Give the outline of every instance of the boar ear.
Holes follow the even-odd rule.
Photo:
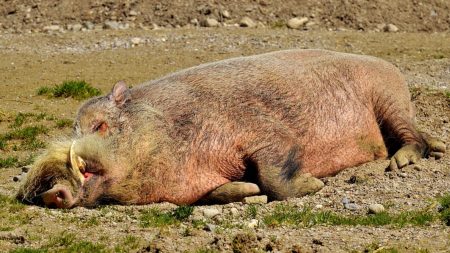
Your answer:
[[[108,97],[110,101],[111,100],[119,107],[123,106],[125,103],[131,100],[131,96],[130,89],[129,89],[124,81],[118,81],[114,86],[111,92]]]

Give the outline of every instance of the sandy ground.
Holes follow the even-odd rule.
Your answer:
[[[187,28],[152,30],[130,29],[123,31],[110,30],[48,34],[4,34],[0,36],[0,79],[2,90],[0,94],[0,133],[8,132],[18,112],[51,115],[56,119],[73,118],[81,102],[73,99],[54,99],[35,95],[39,87],[58,84],[65,80],[85,80],[106,94],[117,80],[125,80],[130,86],[187,67],[206,62],[238,56],[291,48],[321,48],[377,56],[396,64],[407,77],[417,110],[418,128],[449,143],[450,122],[450,99],[445,94],[450,89],[450,33],[389,33],[346,31],[304,31],[266,28],[248,29],[234,28]],[[277,252],[366,252],[396,249],[400,252],[450,252],[450,228],[439,221],[423,226],[344,226],[316,225],[309,227],[283,225],[271,227],[263,222],[264,217],[273,212],[280,203],[274,202],[255,206],[238,203],[219,206],[197,206],[189,219],[177,224],[160,227],[142,227],[140,221],[142,213],[150,209],[173,210],[174,206],[167,203],[134,207],[106,206],[94,209],[77,208],[67,211],[28,206],[15,213],[10,207],[3,207],[0,217],[0,251],[8,251],[21,248],[60,251],[74,243],[67,241],[69,237],[81,242],[88,242],[95,247],[84,251],[215,252],[227,251],[244,252],[272,251]],[[385,172],[388,161],[379,161],[348,169],[335,177],[328,178],[326,187],[313,196],[280,202],[298,208],[309,206],[316,210],[329,210],[344,215],[366,215],[368,205],[374,203],[383,204],[390,213],[435,209],[435,199],[450,190],[450,159],[446,156],[439,160],[423,160],[416,166],[407,166],[402,172]],[[20,173],[20,168],[0,168],[0,194],[12,195],[19,185],[11,177]],[[47,143],[58,136],[70,134],[70,127],[58,129],[52,119],[37,120],[30,116],[30,124],[44,124],[51,130],[38,138]],[[14,150],[10,147],[0,151],[0,157],[16,156],[23,159],[30,154],[35,155],[43,150]],[[353,211],[344,208],[341,202],[345,196],[360,207]],[[212,208],[220,212],[212,218],[205,216],[203,210]],[[356,184],[347,183],[351,175],[359,179]],[[252,219],[256,219],[260,224],[251,227]],[[139,43],[133,45],[132,38],[139,38]],[[256,210],[254,215],[247,215],[252,208]]]

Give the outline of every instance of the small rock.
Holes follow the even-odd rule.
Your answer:
[[[213,224],[207,224],[204,226],[204,230],[207,231],[214,232],[217,226]]]
[[[421,171],[422,169],[422,167],[418,165],[414,165],[413,169],[417,171]]]
[[[133,10],[132,9],[129,13],[129,16],[137,16],[138,14],[139,13]]]
[[[116,21],[108,21],[104,22],[103,28],[104,27],[106,29],[118,30],[119,28],[119,23]]]
[[[207,27],[215,27],[219,26],[219,23],[216,19],[212,18],[207,18],[202,22],[202,26]]]
[[[252,28],[256,26],[256,24],[251,18],[247,17],[243,17],[240,21],[239,23],[240,27],[247,27]]]
[[[404,172],[401,172],[397,173],[398,176],[402,178],[406,178],[407,177],[407,173]]]
[[[43,30],[47,32],[51,32],[58,31],[62,28],[58,25],[51,25],[43,27]]]
[[[237,216],[239,213],[238,209],[234,207],[232,208],[230,208],[230,212],[233,216]]]
[[[352,175],[349,179],[345,181],[346,183],[351,184],[355,184],[357,180],[357,177],[354,175]]]
[[[252,219],[247,225],[248,228],[255,228],[259,225],[259,221],[256,219]]]
[[[345,205],[346,204],[350,203],[349,199],[346,197],[344,197],[341,201],[341,203]]]
[[[370,205],[369,205],[368,209],[369,213],[377,214],[385,211],[385,209],[383,205],[379,204],[372,204]]]
[[[221,213],[218,209],[212,208],[208,208],[203,210],[203,215],[208,218],[213,218],[215,216],[220,214]]]
[[[127,23],[119,23],[118,28],[118,29],[125,30],[130,28],[130,25]]]
[[[198,19],[195,18],[190,20],[190,24],[197,26],[199,25],[199,23]]]
[[[243,199],[243,203],[250,204],[264,204],[268,202],[268,199],[266,195],[261,195],[257,196],[252,196],[246,197]]]
[[[134,45],[139,45],[142,41],[142,39],[138,37],[135,37],[131,39],[131,43]]]
[[[68,26],[68,30],[75,31],[75,32],[80,31],[83,27],[81,24],[77,23],[78,24],[74,24],[70,26],[70,29]]]
[[[298,29],[304,25],[308,22],[308,18],[307,17],[304,17],[300,18],[292,18],[287,22],[287,26],[292,29]]]
[[[21,175],[17,175],[19,176],[14,176],[13,179],[14,182],[18,182],[21,181],[21,177],[22,179]]]
[[[227,10],[220,10],[220,12],[219,12],[222,17],[225,18],[230,18],[231,16],[229,11]]]
[[[400,29],[396,26],[392,24],[389,24],[385,26],[384,29],[385,32],[398,32],[399,30]]]
[[[322,209],[323,207],[323,205],[319,204],[315,206],[315,209]]]
[[[27,172],[31,169],[30,168],[25,166],[21,168],[21,171],[24,173],[29,173]]]
[[[159,30],[160,28],[156,23],[152,23],[151,28],[153,30]]]
[[[344,208],[352,211],[359,209],[359,206],[357,204],[353,203],[346,203],[348,204],[344,204]]]
[[[113,217],[113,213],[111,212],[109,212],[104,215],[105,218],[109,218]]]
[[[93,27],[95,27],[93,23],[89,21],[87,21],[83,23],[83,25],[86,29],[91,30],[95,28]]]

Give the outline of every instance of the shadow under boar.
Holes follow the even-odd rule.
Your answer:
[[[116,84],[109,95],[88,100],[79,110],[74,128],[77,139],[56,144],[38,160],[17,194],[18,198],[28,202],[58,207],[93,206],[105,202],[128,204],[141,204],[166,201],[178,204],[191,204],[203,198],[216,189],[230,184],[237,194],[242,185],[232,185],[236,181],[245,181],[257,184],[256,188],[273,200],[301,196],[319,190],[324,184],[316,178],[333,175],[344,169],[377,159],[383,159],[392,154],[390,168],[397,169],[428,155],[445,152],[445,145],[441,142],[418,133],[414,125],[414,112],[405,80],[397,68],[378,58],[320,50],[289,50],[232,59],[206,64],[180,71],[130,89],[122,81]],[[256,191],[243,187],[244,191]]]

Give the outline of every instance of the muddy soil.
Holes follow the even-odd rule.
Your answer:
[[[210,206],[196,206],[193,213],[188,219],[176,224],[161,226],[142,226],[142,213],[149,209],[172,210],[176,207],[168,203],[140,206],[105,206],[93,209],[77,208],[67,211],[28,206],[16,212],[0,210],[0,252],[18,249],[34,249],[60,251],[78,241],[90,245],[85,251],[129,252],[261,252],[265,251],[284,252],[384,252],[450,252],[450,227],[437,220],[424,226],[408,225],[401,227],[393,225],[379,226],[322,225],[304,226],[281,225],[269,226],[263,222],[265,216],[274,212],[279,204],[283,204],[301,208],[308,206],[315,211],[329,210],[342,215],[366,215],[369,205],[375,203],[384,205],[390,213],[436,209],[436,198],[450,190],[450,159],[447,154],[441,160],[425,159],[400,171],[386,172],[388,161],[378,161],[348,169],[334,177],[326,178],[326,187],[316,194],[302,198],[253,206],[241,203]],[[0,134],[9,131],[19,113],[29,113],[28,124],[44,124],[50,131],[38,137],[45,143],[71,133],[71,127],[56,127],[56,119],[71,119],[82,102],[70,98],[56,99],[37,95],[37,88],[58,84],[66,80],[85,80],[106,94],[117,80],[125,80],[130,86],[184,68],[206,62],[238,56],[292,48],[319,48],[377,56],[396,64],[407,78],[417,111],[417,128],[450,143],[450,34],[446,32],[433,33],[411,32],[394,33],[312,30],[305,31],[282,28],[240,28],[236,27],[204,28],[191,27],[153,30],[134,29],[57,33],[4,34],[0,36],[0,79],[2,90],[0,94]],[[0,194],[11,196],[19,186],[11,178],[20,173],[21,167],[0,168]],[[42,148],[32,150],[16,148],[10,144],[0,151],[0,158],[4,159],[11,156],[24,160],[41,152]],[[358,205],[355,210],[346,209],[342,203],[344,197]],[[210,208],[219,212],[211,218],[204,212]],[[42,119],[35,115],[45,115]]]

